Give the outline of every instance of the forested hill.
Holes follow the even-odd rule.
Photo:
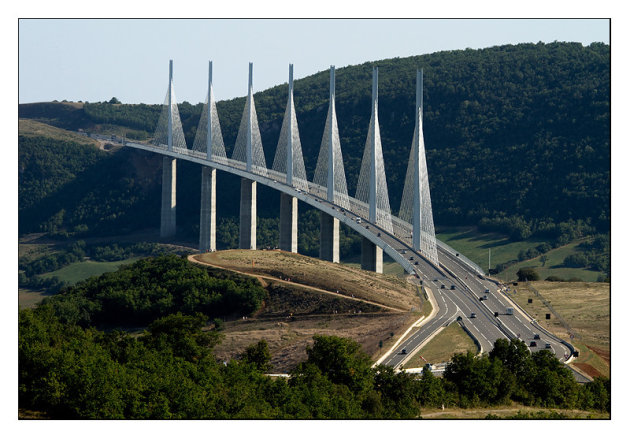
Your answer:
[[[610,211],[610,46],[598,43],[585,47],[578,43],[540,43],[500,46],[478,50],[469,49],[378,61],[336,69],[336,102],[339,128],[349,189],[354,194],[369,123],[372,66],[379,66],[379,117],[385,164],[392,209],[396,213],[399,207],[413,131],[416,69],[424,69],[424,132],[430,183],[436,224],[485,224],[501,228],[522,238],[537,232],[549,232],[561,222],[573,225],[583,223],[602,231],[609,231]],[[45,104],[20,104],[20,117],[37,119],[63,128],[106,129],[140,139],[152,136],[160,110],[159,106],[106,103],[88,103],[61,117],[54,109],[68,106]],[[328,106],[328,70],[294,81],[295,102],[307,174],[311,179],[316,163]],[[267,162],[272,164],[286,102],[287,88],[285,84],[254,94]],[[244,105],[244,97],[218,103],[217,107],[228,155],[234,145]],[[191,146],[203,105],[184,102],[179,107],[187,142]],[[200,84],[199,95],[204,96],[204,85]]]

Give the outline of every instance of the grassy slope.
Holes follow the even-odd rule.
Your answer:
[[[520,262],[510,267],[499,275],[500,279],[509,280],[517,279],[517,271],[523,267],[534,267],[542,280],[550,276],[556,276],[565,279],[577,278],[587,282],[595,282],[601,273],[596,271],[579,268],[571,268],[562,266],[564,259],[571,254],[576,253],[576,247],[583,241],[577,241],[569,244],[552,250],[546,253],[548,259],[543,267],[540,257]]]
[[[38,136],[51,138],[56,140],[67,141],[96,146],[99,146],[99,142],[86,136],[83,136],[71,131],[62,129],[30,119],[19,119],[18,128],[18,134],[26,136]]]
[[[457,250],[487,271],[488,267],[488,251],[491,251],[491,266],[495,268],[496,264],[518,259],[519,251],[534,248],[544,241],[534,240],[512,242],[504,235],[496,233],[483,233],[472,227],[446,228],[435,236],[450,246]],[[552,275],[567,279],[575,277],[588,282],[595,282],[601,273],[595,271],[578,268],[568,268],[562,266],[564,258],[570,254],[576,253],[576,247],[583,241],[576,241],[567,245],[552,250],[546,253],[548,259],[543,268],[539,256],[533,259],[519,262],[500,273],[497,277],[504,281],[515,280],[518,269],[522,267],[535,267],[543,280]]]
[[[576,336],[571,342],[575,345],[580,352],[580,357],[573,362],[591,376],[604,375],[609,377],[610,371],[610,284],[606,283],[566,282],[541,282],[531,283],[570,326]],[[563,339],[569,340],[570,336],[564,326],[552,315],[550,320],[546,320],[545,315],[551,311],[528,289],[526,285],[521,283],[516,289],[517,293],[511,296],[517,303],[544,326]],[[527,303],[531,297],[532,303]]]
[[[122,264],[129,264],[137,261],[141,257],[134,257],[127,259],[118,261],[106,262],[101,262],[88,260],[74,263],[52,272],[47,273],[40,275],[43,277],[49,277],[56,276],[63,281],[73,284],[86,279],[92,276],[97,276],[107,272],[112,272],[117,270]]]
[[[405,364],[405,368],[412,368],[423,367],[427,362],[433,364],[447,362],[456,353],[464,353],[468,351],[477,353],[478,349],[474,342],[458,323],[453,323],[443,330],[422,348]],[[425,361],[420,357],[424,357]]]
[[[279,251],[230,250],[203,254],[198,257],[200,261],[243,272],[262,275],[268,275],[284,279],[291,278],[293,282],[311,286],[363,299],[406,310],[417,310],[420,304],[416,289],[404,280],[392,275],[382,275],[371,272],[355,269],[344,264],[335,264],[296,254]]]

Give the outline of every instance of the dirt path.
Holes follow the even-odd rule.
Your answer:
[[[236,270],[232,268],[227,268],[223,266],[201,261],[195,257],[199,255],[189,255],[187,260],[201,265],[205,265],[230,271],[258,279],[263,287],[267,286],[267,280],[279,283],[295,286],[317,292],[335,296],[345,299],[377,306],[381,308],[390,310],[394,312],[406,312],[409,310],[388,306],[383,304],[338,293],[298,283],[288,281],[270,276],[264,276]]]

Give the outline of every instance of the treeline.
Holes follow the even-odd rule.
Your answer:
[[[413,130],[415,70],[424,68],[424,123],[427,160],[436,224],[450,225],[473,224],[502,227],[514,240],[539,235],[552,242],[595,232],[606,233],[610,226],[610,46],[596,43],[585,47],[578,43],[539,43],[500,46],[477,50],[470,49],[379,61],[337,70],[337,110],[344,161],[350,194],[354,195],[370,115],[371,67],[379,66],[379,117],[391,206],[396,214],[402,193],[407,162]],[[307,175],[313,176],[328,106],[328,71],[323,71],[295,82],[295,101]],[[82,110],[90,125],[107,123],[153,133],[161,106],[100,103],[84,105]],[[267,163],[273,161],[286,100],[287,86],[280,85],[254,95]],[[228,155],[233,148],[242,113],[244,97],[217,103]],[[192,144],[202,107],[184,102],[179,107],[187,143]],[[47,107],[39,113],[31,105],[20,110],[20,115],[55,122],[56,117],[44,117],[56,109]],[[184,190],[197,191],[198,177],[187,178]],[[237,185],[227,186],[227,199],[237,197]],[[198,197],[190,196],[190,201],[198,211]],[[135,179],[132,172],[126,178]]]
[[[152,258],[142,259],[130,265],[121,267],[118,271],[87,279],[44,301],[53,307],[61,321],[84,326],[93,325],[124,326],[129,325],[145,325],[157,318],[177,312],[190,314],[200,312],[211,317],[231,315],[235,313],[249,314],[259,309],[267,293],[254,279],[234,275],[221,277],[212,276],[208,269],[201,267],[175,255],[165,255]]]
[[[607,273],[610,277],[610,234],[601,234],[593,237],[593,239],[579,244],[577,248],[579,252],[568,256],[564,259],[563,264],[568,267],[583,268],[587,268]]]
[[[221,339],[221,331],[201,329],[209,322],[202,314],[189,315],[175,314],[154,320],[140,337],[133,337],[121,331],[105,332],[61,322],[49,303],[32,310],[21,310],[19,317],[19,408],[38,411],[53,419],[405,419],[420,417],[422,407],[486,407],[513,402],[552,408],[595,410],[610,413],[610,380],[601,377],[583,386],[577,384],[568,370],[547,350],[531,353],[521,341],[510,342],[499,340],[490,354],[478,358],[470,354],[453,356],[442,379],[436,378],[426,366],[420,379],[405,373],[397,373],[389,366],[371,367],[372,362],[355,341],[333,336],[315,336],[313,345],[307,349],[307,359],[293,370],[289,379],[266,377],[271,356],[264,340],[248,347],[240,358],[223,364],[215,360],[212,350]]]

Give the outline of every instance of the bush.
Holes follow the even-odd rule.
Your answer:
[[[548,276],[545,280],[545,281],[556,282],[564,282],[565,280],[565,279],[558,276],[552,275],[553,276]]]
[[[521,281],[536,281],[540,279],[539,275],[534,268],[529,267],[525,267],[520,269],[517,271],[518,280]]]

